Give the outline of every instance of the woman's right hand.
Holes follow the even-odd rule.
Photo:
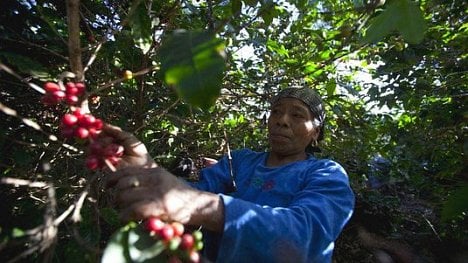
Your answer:
[[[122,145],[124,148],[124,154],[116,167],[117,169],[134,166],[144,168],[153,168],[158,167],[157,163],[154,161],[148,152],[146,146],[133,135],[130,133],[124,131],[118,127],[109,124],[105,124],[103,128],[103,135],[112,137],[116,143]]]

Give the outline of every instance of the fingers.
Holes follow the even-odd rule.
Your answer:
[[[159,171],[155,168],[151,169],[147,169],[135,167],[125,167],[118,170],[113,173],[111,173],[106,176],[106,188],[115,188],[121,190],[132,187],[135,187],[135,184],[140,185],[147,184],[151,181],[153,177],[158,175]]]
[[[128,132],[124,131],[120,128],[109,124],[105,124],[103,128],[104,133],[115,139],[116,141],[120,143],[124,146],[126,150],[135,148],[140,147],[144,147],[143,143],[138,140],[134,135]],[[145,147],[145,151],[146,153],[146,149]]]
[[[156,216],[162,218],[166,218],[166,212],[161,208],[162,206],[158,204],[156,200],[141,200],[129,206],[121,211],[121,218],[123,221],[138,220],[142,220],[152,216]]]
[[[103,131],[107,134],[119,141],[134,140],[138,141],[133,135],[129,133],[124,131],[120,128],[116,126],[111,125],[106,123],[103,127]]]
[[[151,200],[153,201],[158,198],[153,197],[154,193],[154,189],[147,187],[136,187],[134,188],[130,188],[126,190],[118,192],[117,197],[116,195],[116,200],[118,207],[125,209],[135,203],[146,200]]]
[[[157,168],[149,169],[134,167],[129,167],[118,170],[114,173],[108,175],[106,186],[116,191],[115,200],[117,205],[121,210],[121,216],[123,220],[137,220],[146,218],[150,216],[165,216],[171,219],[182,219],[187,222],[190,218],[189,211],[186,207],[193,201],[189,195],[188,186],[171,174],[162,168]]]
[[[139,188],[144,187],[144,188],[153,186],[158,181],[154,182],[153,181],[151,177],[153,175],[132,175],[134,176],[129,176],[121,178],[114,186],[114,190],[115,189],[119,191],[125,190],[131,188]]]
[[[210,158],[206,157],[202,157],[202,160],[204,167],[210,167],[216,164],[218,161],[215,159]]]

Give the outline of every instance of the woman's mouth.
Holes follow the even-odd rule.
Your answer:
[[[271,140],[280,141],[284,141],[289,140],[289,137],[285,135],[277,133],[271,133],[273,134],[269,134],[271,135],[269,136]]]

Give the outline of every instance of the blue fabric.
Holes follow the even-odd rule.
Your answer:
[[[265,166],[268,154],[244,149],[232,152],[232,162],[238,190],[228,195],[224,194],[231,181],[228,161],[225,156],[214,166],[202,170],[200,181],[193,186],[199,189],[220,194],[225,206],[225,217],[224,234],[216,236],[208,236],[205,242],[207,255],[217,252],[216,262],[296,262],[331,262],[334,242],[352,214],[354,203],[354,195],[350,187],[347,175],[343,168],[336,162],[324,159],[317,159],[310,154],[308,160],[300,161],[273,168]]]

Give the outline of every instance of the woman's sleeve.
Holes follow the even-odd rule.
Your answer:
[[[225,221],[224,230],[217,257],[222,262],[242,262],[247,258],[251,262],[330,262],[335,240],[351,216],[354,205],[354,194],[350,188],[347,176],[342,167],[332,161],[330,164],[316,170],[309,176],[305,186],[297,194],[288,207],[275,207],[261,206],[225,195],[221,195],[225,208]]]
[[[206,191],[214,193],[221,193],[225,192],[227,183],[230,183],[230,179],[228,171],[229,171],[229,164],[227,158],[228,157],[224,157],[217,162],[217,163],[212,166],[205,168],[200,171],[200,177],[197,182],[189,183],[192,187],[202,191]]]

